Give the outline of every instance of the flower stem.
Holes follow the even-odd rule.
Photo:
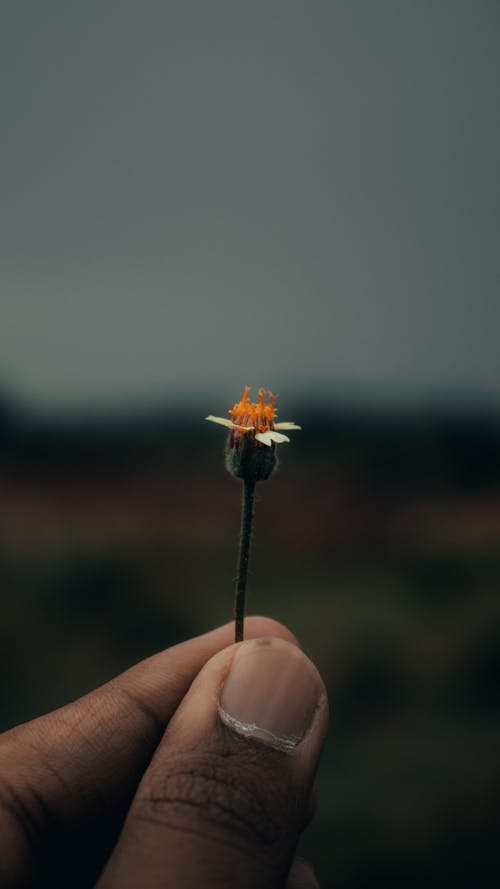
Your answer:
[[[241,523],[235,592],[235,642],[243,641],[244,635],[244,618],[246,586],[247,582],[249,558],[254,509],[255,481],[244,478],[243,482]]]

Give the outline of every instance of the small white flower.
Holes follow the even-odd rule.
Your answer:
[[[232,420],[210,415],[206,417],[207,420],[224,426],[245,436],[251,436],[259,443],[270,447],[274,444],[278,444],[291,441],[281,430],[301,430],[300,426],[292,422],[274,422],[277,412],[275,405],[276,395],[263,389],[259,389],[259,402],[252,403],[249,397],[250,387],[246,386],[242,398],[229,412]],[[264,400],[269,394],[269,401]]]

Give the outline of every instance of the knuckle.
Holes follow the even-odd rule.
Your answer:
[[[257,752],[254,761],[247,748],[244,756],[234,753],[185,753],[169,758],[167,766],[152,765],[146,779],[141,786],[131,811],[133,816],[152,821],[180,830],[194,830],[202,834],[252,845],[270,846],[280,841],[283,835],[290,832],[294,821],[299,822],[299,812],[285,772],[273,762],[273,751]],[[262,765],[267,758],[267,768]]]
[[[2,823],[8,821],[17,828],[19,834],[24,836],[32,842],[37,840],[41,832],[40,813],[41,805],[36,794],[32,792],[30,787],[23,787],[21,791],[13,781],[4,776],[0,788],[0,810]]]
[[[15,872],[19,869],[23,872],[30,868],[31,863],[38,860],[41,846],[42,827],[40,807],[32,793],[21,790],[4,775],[0,787],[0,874]]]

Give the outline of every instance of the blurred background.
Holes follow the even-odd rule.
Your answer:
[[[281,467],[273,481],[260,484],[248,608],[288,623],[326,678],[333,706],[332,726],[320,777],[320,805],[301,851],[315,862],[323,887],[486,885],[495,864],[495,823],[500,807],[498,684],[500,679],[500,440],[499,282],[500,10],[495,0],[332,0],[328,2],[199,2],[29,0],[4,5],[0,16],[0,99],[2,109],[0,239],[0,571],[2,594],[0,728],[30,719],[91,689],[146,655],[230,619],[239,517],[239,486],[223,468],[224,430],[202,422],[207,413],[225,415],[247,384],[279,392],[280,417],[304,426],[280,451]]]

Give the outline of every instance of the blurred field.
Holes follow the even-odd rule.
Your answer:
[[[332,728],[320,775],[320,812],[302,850],[314,860],[324,888],[487,885],[495,858],[496,826],[500,805],[500,722],[497,705],[500,663],[500,418],[480,411],[350,411],[331,407],[326,414],[295,411],[305,429],[280,451],[282,465],[275,479],[260,486],[249,593],[249,611],[276,616],[295,631],[329,684],[333,709]],[[239,512],[239,486],[222,468],[224,431],[189,418],[152,413],[109,420],[35,417],[6,403],[0,410],[0,538],[3,615],[0,631],[0,667],[4,679],[0,708],[2,729],[75,698],[151,652],[230,619]]]

